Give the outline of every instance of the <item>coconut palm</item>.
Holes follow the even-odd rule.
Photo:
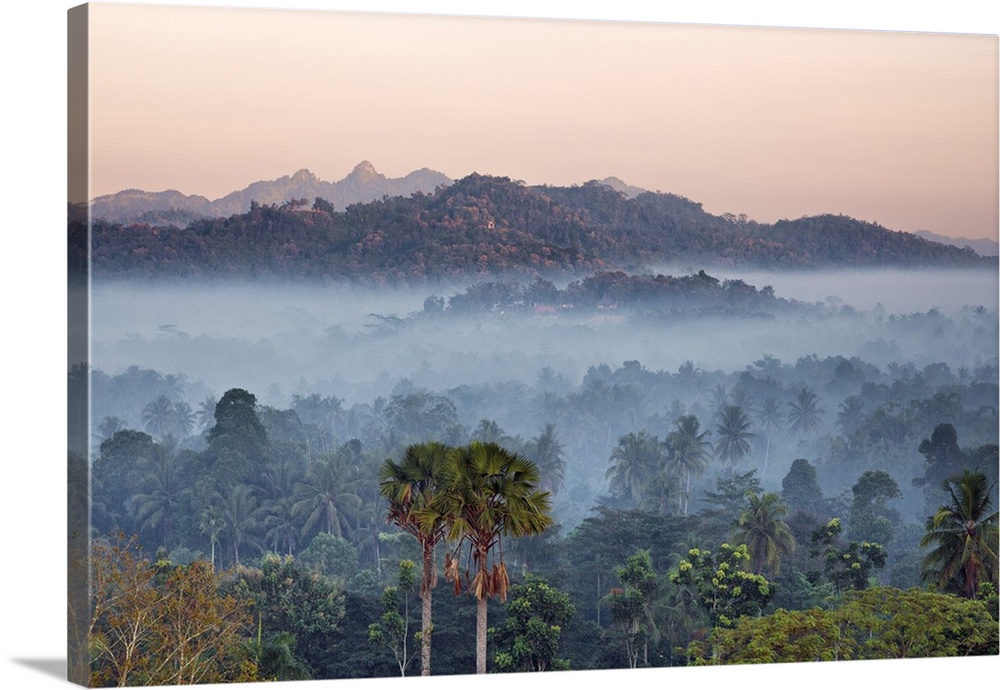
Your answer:
[[[173,455],[165,452],[159,452],[146,468],[146,474],[140,483],[141,491],[132,497],[132,505],[138,523],[143,531],[157,531],[161,546],[171,547],[174,518],[180,509],[182,495],[185,489],[176,466],[176,461]]]
[[[728,390],[724,384],[720,383],[714,386],[709,396],[709,404],[712,410],[720,411],[728,404],[729,400]]]
[[[228,535],[233,551],[235,565],[240,566],[239,553],[240,546],[245,544],[252,547],[259,552],[263,550],[263,545],[257,534],[263,522],[265,516],[264,511],[259,505],[252,486],[245,484],[235,484],[222,498],[221,510],[224,520],[224,534]]]
[[[263,526],[265,530],[264,539],[269,548],[275,552],[282,552],[289,556],[294,554],[298,547],[301,533],[301,526],[292,514],[294,499],[289,494],[276,499],[267,499],[261,504],[267,515],[263,518]]]
[[[215,410],[218,400],[214,395],[208,395],[199,403],[195,412],[195,420],[199,430],[208,430],[214,423],[214,418]]]
[[[649,483],[660,470],[661,452],[657,438],[643,431],[628,434],[619,439],[619,443],[612,451],[610,458],[611,465],[605,473],[609,483],[609,490],[613,495],[630,498],[635,505],[639,504]]]
[[[379,493],[389,501],[387,521],[393,523],[413,535],[420,543],[422,555],[422,573],[420,593],[422,608],[421,655],[421,675],[430,675],[432,618],[432,589],[436,583],[436,570],[433,556],[435,547],[445,535],[445,516],[433,512],[427,513],[432,500],[442,487],[445,460],[449,451],[447,446],[434,441],[408,446],[399,464],[387,458],[379,470]]]
[[[761,575],[766,568],[772,575],[778,573],[782,556],[792,552],[796,546],[793,534],[788,526],[782,519],[789,512],[778,493],[764,493],[760,496],[753,492],[747,492],[747,499],[749,503],[748,508],[739,516],[733,541],[737,544],[746,544],[750,556],[753,572]]]
[[[724,462],[728,462],[730,466],[730,476],[734,473],[736,465],[751,453],[751,447],[748,439],[753,438],[756,434],[749,431],[751,423],[747,415],[741,407],[733,405],[726,405],[719,409],[719,420],[715,429],[718,439],[715,445],[715,452],[717,457]]]
[[[538,466],[542,477],[542,487],[555,494],[565,485],[565,476],[566,462],[564,458],[564,448],[556,436],[554,424],[548,423],[537,437],[528,442],[525,449],[525,455]]]
[[[186,402],[179,401],[173,404],[171,425],[173,430],[182,439],[190,435],[195,425],[196,414]]]
[[[821,411],[818,405],[818,397],[815,392],[804,386],[798,392],[794,401],[789,404],[788,418],[792,430],[803,434],[818,429]]]
[[[445,466],[445,488],[433,500],[433,510],[424,511],[426,521],[445,519],[448,528],[447,537],[457,547],[446,559],[446,577],[455,584],[456,593],[460,593],[462,585],[459,569],[460,550],[467,541],[469,546],[473,576],[467,587],[477,600],[476,673],[486,673],[487,599],[495,596],[504,602],[509,583],[502,547],[502,537],[528,536],[540,533],[553,524],[550,512],[550,494],[539,489],[540,473],[534,463],[493,443],[472,443],[449,453]]]
[[[350,528],[350,520],[361,506],[362,500],[355,492],[353,472],[350,467],[345,467],[343,462],[338,462],[338,456],[332,455],[324,458],[309,468],[304,481],[298,483],[296,487],[297,500],[292,507],[292,515],[297,518],[304,518],[303,537],[309,536],[318,529],[334,536],[343,537],[346,530]]]
[[[690,495],[690,483],[692,475],[701,476],[707,467],[711,445],[706,439],[708,431],[700,432],[700,422],[694,415],[685,415],[675,421],[675,430],[669,433],[665,441],[666,453],[666,461],[665,468],[667,472],[679,478],[683,487],[683,492],[680,496],[679,509],[685,517],[688,513],[688,506]]]
[[[864,409],[863,402],[860,397],[855,395],[847,398],[839,405],[837,416],[837,424],[843,435],[848,436],[854,433],[860,425],[864,417]]]
[[[157,398],[146,405],[143,410],[142,417],[144,427],[152,436],[160,438],[173,429],[174,424],[173,409],[173,403],[166,397],[161,395]]]
[[[946,480],[943,485],[951,500],[926,521],[926,533],[920,543],[921,547],[935,546],[923,560],[922,578],[931,580],[942,590],[958,591],[967,598],[976,598],[980,583],[991,582],[996,586],[998,581],[998,512],[991,509],[991,494],[996,485],[989,486],[985,474],[964,470],[962,474]]]
[[[208,536],[210,540],[210,560],[213,570],[215,566],[215,550],[221,535],[225,528],[225,514],[222,506],[223,500],[220,494],[215,493],[209,504],[199,513],[199,523],[198,527],[200,532]]]
[[[765,438],[765,454],[763,466],[761,474],[766,475],[769,458],[769,454],[771,442],[771,432],[775,430],[780,430],[783,428],[784,416],[781,410],[782,404],[773,397],[766,397],[757,408],[754,414],[755,421],[760,429],[764,432]]]

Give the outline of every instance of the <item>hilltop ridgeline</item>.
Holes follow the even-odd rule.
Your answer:
[[[632,196],[596,181],[573,187],[529,186],[508,178],[473,174],[444,187],[347,205],[342,211],[322,196],[275,203],[251,202],[249,210],[224,217],[195,219],[187,225],[127,224],[97,219],[92,224],[90,253],[95,276],[140,277],[165,276],[255,278],[267,277],[343,279],[366,283],[410,283],[502,275],[553,276],[616,269],[636,271],[659,265],[788,269],[867,267],[997,267],[997,257],[982,257],[969,248],[949,246],[840,215],[825,215],[761,224],[741,216],[709,214],[696,202],[671,194],[644,192]]]

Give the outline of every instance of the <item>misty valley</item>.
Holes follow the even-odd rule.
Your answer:
[[[474,672],[614,668],[722,663],[997,653],[996,545],[998,360],[997,275],[996,268],[770,271],[675,266],[655,272],[601,271],[546,279],[514,275],[381,288],[329,281],[98,278],[91,286],[92,531],[97,567],[113,582],[147,557],[150,584],[216,574],[218,583],[203,605],[219,613],[218,634],[256,642],[218,655],[206,679],[233,680],[356,677]],[[387,467],[401,466],[438,446],[467,453],[487,449],[532,463],[551,518],[548,527],[494,535],[500,549],[480,563],[473,547],[442,537],[432,552],[433,570],[449,580],[433,588],[433,662],[421,658],[422,543],[386,489]],[[973,490],[984,528],[978,567],[953,563],[947,527],[930,519],[967,496]],[[120,679],[116,648],[111,644],[92,666],[99,681]],[[763,651],[752,642],[769,634],[788,641]],[[488,611],[489,630],[476,635],[477,605]],[[916,643],[905,628],[943,630]],[[796,637],[808,614],[819,638]],[[136,667],[134,678],[156,682],[153,671]]]

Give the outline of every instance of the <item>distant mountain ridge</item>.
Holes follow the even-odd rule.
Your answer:
[[[973,239],[962,237],[954,238],[937,234],[926,230],[915,231],[914,234],[928,240],[957,247],[968,247],[982,256],[1000,256],[1000,243],[987,238]]]
[[[97,197],[91,201],[91,211],[94,218],[122,224],[140,223],[185,227],[195,220],[222,217],[249,212],[252,201],[262,205],[281,204],[293,200],[323,198],[339,211],[354,203],[366,203],[388,196],[408,196],[416,192],[430,193],[440,186],[450,185],[453,181],[444,174],[424,167],[400,178],[389,178],[378,172],[369,161],[362,161],[342,180],[335,182],[323,181],[307,169],[273,180],[255,182],[244,188],[212,201],[201,195],[186,195],[174,190],[153,192],[131,189]]]

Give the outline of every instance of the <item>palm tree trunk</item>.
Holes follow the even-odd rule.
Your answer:
[[[764,463],[762,473],[762,477],[766,475],[769,456],[770,439],[768,434],[766,438],[766,446]]]
[[[476,674],[486,674],[487,634],[487,606],[488,602],[486,596],[477,600],[477,619],[476,642]]]
[[[433,560],[433,550],[432,545],[425,543],[423,550],[423,566],[421,592],[422,611],[421,636],[421,676],[430,676],[432,614]]]

